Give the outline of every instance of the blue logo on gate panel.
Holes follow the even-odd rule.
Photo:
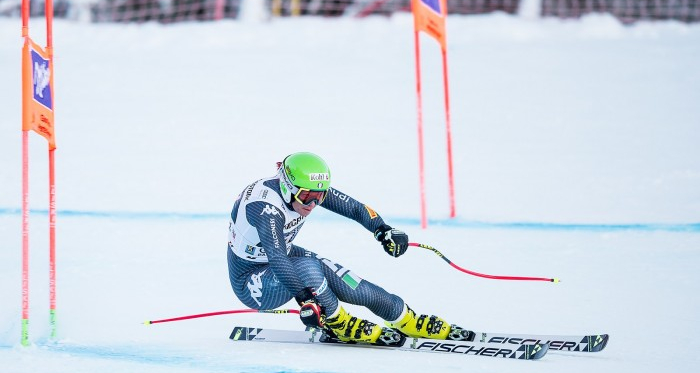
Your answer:
[[[50,75],[49,60],[45,59],[39,54],[32,49],[31,53],[33,81],[33,96],[36,101],[51,110],[52,110],[52,101],[50,85]]]
[[[438,0],[420,0],[423,4],[430,8],[437,13],[441,15],[440,1]]]

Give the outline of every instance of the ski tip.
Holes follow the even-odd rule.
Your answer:
[[[603,335],[598,335],[593,339],[591,344],[590,345],[590,352],[598,352],[604,349],[607,345],[609,339],[609,335],[607,334],[601,334]]]
[[[518,350],[519,354],[514,353],[508,357],[523,360],[538,360],[547,354],[550,346],[549,343],[536,343],[532,344],[521,344]]]
[[[539,344],[540,343],[531,346],[533,346],[529,356],[529,360],[538,360],[545,356],[546,355],[548,351],[550,346],[549,343],[543,343]]]
[[[148,321],[144,321],[143,324],[147,325],[151,325],[152,323],[151,321],[147,320]]]
[[[561,282],[559,278],[553,278],[552,277],[551,282],[555,283],[559,283]]]

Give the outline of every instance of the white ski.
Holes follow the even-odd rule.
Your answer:
[[[547,352],[550,346],[546,343],[526,343],[518,344],[510,343],[498,344],[473,341],[465,341],[443,340],[416,338],[408,338],[398,345],[389,346],[370,344],[340,342],[332,339],[324,338],[325,333],[319,330],[297,331],[236,326],[232,331],[229,338],[235,341],[274,342],[282,343],[331,344],[341,346],[349,346],[396,350],[404,350],[420,352],[445,353],[461,354],[468,356],[477,356],[526,360],[536,360],[542,358]]]

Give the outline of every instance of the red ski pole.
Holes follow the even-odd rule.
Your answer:
[[[166,319],[145,321],[144,324],[148,325],[152,324],[185,320],[206,317],[229,314],[248,313],[262,313],[285,314],[298,314],[300,310],[288,309],[257,310],[255,309],[242,309],[238,310],[234,310],[222,311],[190,315]]]
[[[471,275],[489,279],[508,280],[536,281],[543,281],[557,283],[561,281],[557,278],[530,277],[512,276],[502,276],[483,274],[465,269],[457,265],[452,262],[439,251],[433,247],[424,244],[416,243],[409,243],[409,246],[413,246],[422,248],[427,249],[432,251],[444,260],[449,264],[456,269],[460,271]]]
[[[556,283],[561,281],[557,278],[529,277],[515,276],[502,276],[483,274],[465,269],[453,263],[438,250],[428,245],[417,243],[409,243],[409,246],[419,247],[432,251],[457,270],[475,276],[489,279],[508,280],[537,281],[555,282]],[[247,309],[234,310],[222,311],[198,314],[184,316],[166,319],[145,321],[144,324],[148,325],[152,324],[177,321],[228,314],[251,313],[293,314],[299,314],[299,310],[291,309],[269,309],[265,310]]]

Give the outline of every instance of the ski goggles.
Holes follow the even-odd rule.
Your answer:
[[[313,191],[306,188],[300,188],[294,195],[295,200],[303,205],[308,206],[313,202],[317,205],[321,204],[324,200],[326,195],[326,191]]]

